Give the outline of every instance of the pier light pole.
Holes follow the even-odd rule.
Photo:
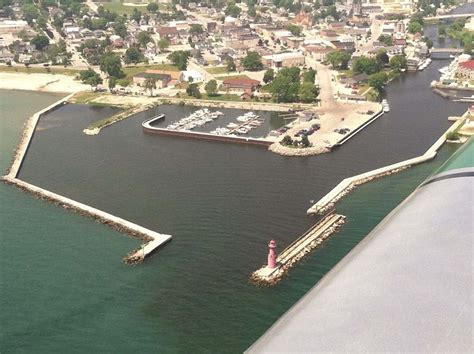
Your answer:
[[[277,263],[276,261],[277,257],[276,248],[277,245],[275,240],[271,240],[268,246],[269,247],[268,260],[267,267],[271,269],[273,269],[277,267]]]

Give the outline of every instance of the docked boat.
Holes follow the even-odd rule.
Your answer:
[[[383,99],[381,103],[382,105],[383,111],[386,112],[390,112],[390,107],[387,100],[385,99]]]

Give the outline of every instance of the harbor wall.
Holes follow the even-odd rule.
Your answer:
[[[47,107],[32,115],[26,122],[21,136],[20,141],[17,147],[14,155],[14,159],[10,167],[6,173],[8,177],[12,178],[16,178],[20,169],[25,155],[28,149],[33,136],[40,117],[41,115],[50,111],[66,103],[76,93],[72,93]]]
[[[255,145],[261,146],[268,147],[274,142],[272,141],[248,137],[236,137],[206,133],[187,131],[183,131],[171,130],[163,128],[155,128],[150,126],[146,126],[142,124],[144,133],[158,134],[168,136],[173,136],[189,138],[217,141],[235,143]]]
[[[465,119],[460,119],[453,124],[447,130],[423,155],[370,171],[351,177],[344,179],[333,189],[310,208],[307,210],[307,214],[321,214],[334,207],[335,203],[342,198],[358,185],[368,182],[374,179],[393,174],[399,172],[412,166],[418,164],[431,160],[435,157],[439,148],[443,145],[446,140],[446,134],[455,130],[464,123]],[[465,117],[467,113],[463,116]]]
[[[42,114],[49,112],[61,105],[66,104],[68,100],[75,94],[73,93],[34,114],[26,121],[21,138],[14,155],[14,159],[3,180],[7,184],[13,185],[22,190],[30,193],[41,199],[46,200],[64,208],[92,218],[118,231],[143,240],[146,242],[137,250],[133,250],[124,258],[124,262],[128,264],[134,264],[142,261],[160,247],[171,240],[172,236],[158,233],[126,220],[79,202],[28,183],[17,178],[18,174],[40,118]]]

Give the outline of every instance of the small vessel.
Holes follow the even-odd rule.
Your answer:
[[[385,99],[383,99],[381,103],[384,112],[390,112],[390,108],[387,100]]]

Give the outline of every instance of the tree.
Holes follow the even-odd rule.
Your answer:
[[[82,82],[91,86],[91,89],[102,83],[103,81],[99,74],[92,70],[93,69],[87,69],[89,70],[84,70],[80,72],[80,78]]]
[[[152,13],[156,13],[159,9],[159,5],[156,3],[152,2],[147,5],[147,10]]]
[[[110,76],[114,76],[118,79],[123,78],[125,75],[123,71],[122,70],[122,66],[120,58],[115,54],[110,52],[105,54],[100,58],[100,69],[101,71],[106,73]]]
[[[241,11],[240,7],[239,7],[234,4],[229,4],[225,10],[225,15],[227,16],[231,16],[236,18],[240,15]]]
[[[298,37],[300,36],[302,32],[302,28],[299,26],[293,24],[289,24],[287,27],[287,30],[291,32],[294,36]]]
[[[30,3],[31,4],[26,4],[22,6],[22,10],[24,18],[30,25],[33,23],[33,20],[38,18],[39,17],[39,13],[38,9],[34,4]]]
[[[407,31],[412,34],[421,33],[423,32],[423,26],[418,22],[410,22],[407,28]]]
[[[202,96],[200,92],[199,88],[197,84],[193,83],[194,84],[190,84],[186,90],[186,92],[188,95],[199,99]]]
[[[139,49],[135,47],[131,47],[126,50],[125,55],[124,62],[127,64],[133,63],[136,64],[143,60],[143,56]]]
[[[279,71],[276,77],[271,84],[269,88],[272,95],[274,101],[279,102],[294,102],[298,101],[299,97],[300,81],[299,76],[300,70],[296,66],[291,68],[284,68]]]
[[[299,96],[300,101],[304,102],[305,103],[309,103],[314,102],[318,94],[318,90],[314,84],[308,82],[304,82],[304,83],[300,85],[298,94]]]
[[[216,94],[217,92],[217,84],[216,80],[210,80],[205,86],[205,90],[208,96],[212,96]]]
[[[142,31],[138,34],[137,38],[138,42],[141,47],[146,47],[146,44],[150,42],[153,42],[153,38],[152,40],[151,35],[148,31]]]
[[[158,41],[158,46],[161,52],[162,52],[167,49],[170,45],[170,43],[168,39],[167,38],[163,38]]]
[[[270,68],[266,70],[263,77],[263,82],[267,84],[274,80],[275,74],[274,70]]]
[[[387,46],[391,46],[393,43],[392,37],[390,35],[386,35],[382,34],[378,37],[378,41],[383,43]]]
[[[144,87],[145,89],[150,91],[150,96],[153,96],[153,89],[156,89],[156,79],[152,77],[150,77],[146,79],[144,83]]]
[[[118,22],[120,23],[114,23],[113,28],[114,30],[116,35],[117,35],[124,39],[126,38],[128,34],[126,25],[123,23]]]
[[[374,74],[369,77],[368,83],[370,87],[372,87],[379,92],[383,89],[388,80],[388,75],[384,72],[380,72]]]
[[[40,51],[47,47],[49,44],[49,40],[47,36],[39,34],[40,35],[36,35],[31,41],[31,44],[35,45],[36,49]]]
[[[186,70],[187,66],[187,62],[191,54],[189,51],[183,51],[179,50],[181,51],[176,51],[168,55],[168,59],[181,70]]]
[[[260,54],[258,52],[250,51],[249,51],[246,56],[242,61],[242,64],[246,70],[253,71],[257,71],[262,69],[263,67]]]
[[[428,37],[424,37],[423,40],[426,44],[428,49],[431,49],[433,46],[433,41]]]
[[[284,145],[288,146],[289,145],[293,145],[293,141],[289,135],[285,135],[281,141],[281,144]]]
[[[248,13],[247,11],[248,16],[252,17],[252,18],[256,17],[257,13],[256,12],[255,6],[250,6],[248,9]]]
[[[384,66],[388,64],[389,62],[389,57],[386,51],[382,49],[381,51],[380,49],[376,56],[376,60],[380,63],[381,66]]]
[[[351,55],[347,52],[343,50],[340,50],[329,53],[327,56],[328,61],[334,69],[347,69],[347,66],[351,58]]]
[[[446,34],[447,26],[443,24],[440,24],[438,27],[438,36],[440,37],[444,37]]]
[[[132,13],[130,17],[132,21],[133,20],[137,22],[139,22],[141,18],[142,15],[141,12],[136,9],[138,8],[134,8]]]
[[[376,59],[370,58],[363,56],[361,56],[355,60],[352,66],[352,70],[356,73],[365,73],[369,75],[373,74],[379,71],[380,71],[380,65]]]
[[[307,82],[313,84],[314,84],[316,75],[316,71],[314,69],[310,68],[308,70],[303,73],[303,82]]]
[[[191,26],[189,30],[189,33],[192,34],[199,35],[203,33],[204,31],[202,25],[198,24],[191,24]]]
[[[400,71],[401,69],[405,69],[407,65],[407,60],[405,56],[399,55],[394,55],[390,60],[389,64],[391,68],[392,69],[396,71]]]
[[[117,79],[113,76],[109,78],[108,83],[108,87],[111,92],[112,92],[115,87],[117,83]]]
[[[226,64],[227,70],[227,72],[231,72],[236,71],[236,66],[234,61],[232,58],[228,60]]]
[[[302,139],[301,137],[301,145],[304,147],[309,147],[311,145],[307,136],[306,135],[303,135]]]

